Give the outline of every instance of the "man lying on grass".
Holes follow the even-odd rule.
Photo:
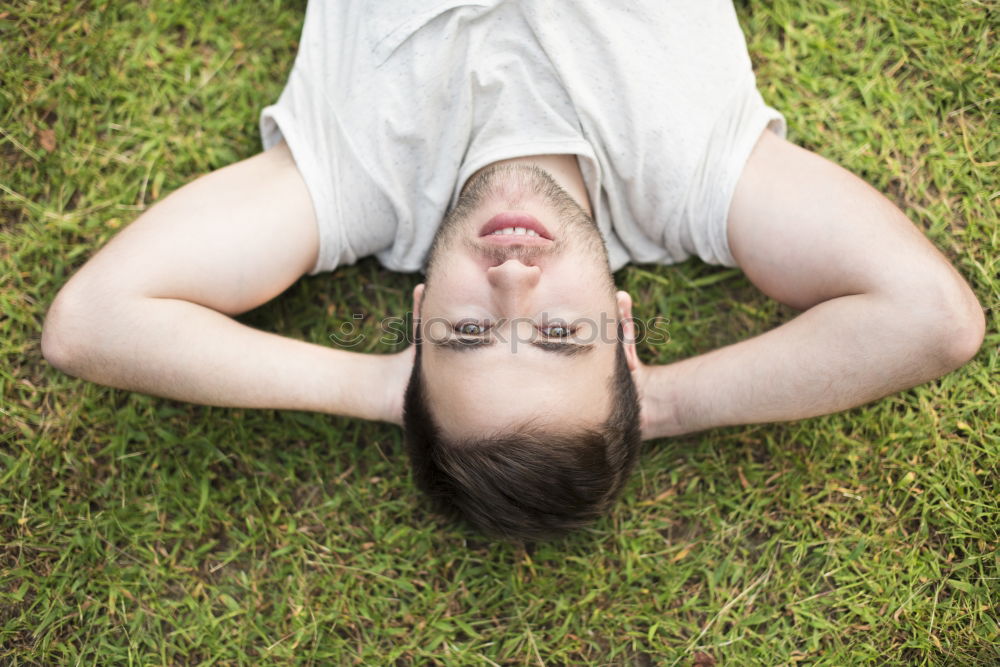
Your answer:
[[[538,539],[577,526],[606,511],[634,463],[641,440],[729,425],[796,419],[842,410],[940,376],[968,360],[981,344],[985,318],[963,279],[895,207],[858,178],[783,139],[784,119],[760,98],[733,8],[725,2],[570,3],[487,2],[475,3],[311,3],[296,63],[281,99],[261,114],[266,152],[202,177],[160,201],[92,258],[62,289],[49,311],[42,343],[47,360],[69,373],[107,385],[211,405],[310,410],[403,424],[417,483],[439,504],[497,535]],[[764,294],[805,312],[762,336],[668,366],[646,366],[636,356],[630,296],[614,289],[612,273],[628,261],[674,263],[695,255],[710,263],[739,266]],[[304,274],[328,271],[372,253],[393,271],[426,270],[426,283],[414,289],[415,344],[401,354],[368,355],[291,340],[240,325],[231,317],[271,300]]]

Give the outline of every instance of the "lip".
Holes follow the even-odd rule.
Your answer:
[[[513,242],[519,245],[533,245],[552,241],[552,236],[536,217],[523,213],[506,211],[496,215],[487,222],[480,230],[479,237],[487,237],[491,244],[494,240],[505,241],[499,245],[509,245]],[[509,227],[521,227],[533,231],[540,236],[534,237],[523,235],[501,235],[493,236],[493,232]]]

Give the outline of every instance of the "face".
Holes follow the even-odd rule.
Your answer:
[[[615,291],[601,235],[587,212],[544,170],[530,165],[497,165],[474,175],[440,228],[429,258],[426,286],[418,286],[414,294],[422,341],[422,368],[431,410],[443,433],[452,438],[481,437],[535,425],[549,430],[595,428],[605,421],[610,410],[609,383],[613,373],[619,321],[631,317],[629,295]]]

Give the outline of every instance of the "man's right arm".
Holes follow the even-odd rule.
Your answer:
[[[43,356],[61,371],[98,383],[180,400],[219,406],[310,410],[399,423],[402,394],[411,367],[412,351],[389,355],[367,355],[289,339],[243,326],[231,318],[277,296],[312,267],[318,253],[318,231],[310,196],[284,142],[270,150],[197,179],[156,204],[94,256],[60,291],[46,318],[42,340]]]

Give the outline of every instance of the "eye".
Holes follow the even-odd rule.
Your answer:
[[[567,338],[575,332],[567,325],[560,323],[555,323],[540,328],[540,332],[547,337],[554,338]]]
[[[456,333],[466,336],[481,336],[486,332],[486,327],[476,322],[462,322],[455,326]]]

